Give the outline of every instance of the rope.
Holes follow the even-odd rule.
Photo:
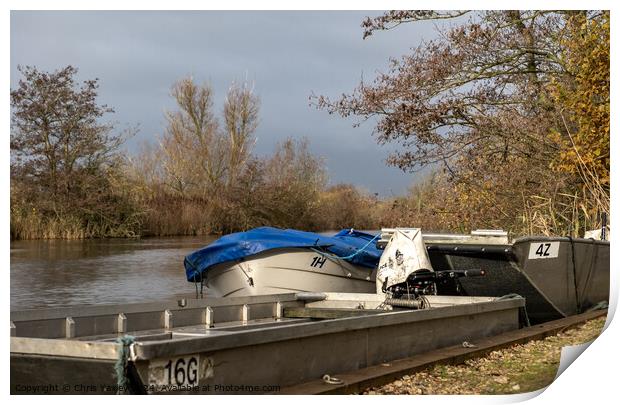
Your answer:
[[[531,326],[531,325],[527,311],[526,307],[524,306],[519,308],[520,316],[524,321],[524,325],[527,327]],[[509,300],[507,299],[521,298],[525,300],[525,298],[520,295],[515,293],[511,293],[497,298],[496,301]]]
[[[578,289],[577,272],[576,268],[575,255],[575,247],[573,238],[569,235],[568,237],[571,248],[572,267],[573,273],[573,284],[575,291],[575,304],[577,313],[581,313],[581,308],[580,295]]]
[[[425,301],[422,299],[416,299],[410,300],[412,299],[392,298],[386,298],[384,302],[386,305],[390,305],[393,307],[399,307],[417,309],[421,309],[425,308]]]
[[[378,234],[372,238],[368,243],[361,248],[359,249],[355,252],[347,256],[338,256],[338,255],[322,251],[315,249],[311,249],[314,251],[320,254],[333,259],[340,260],[349,260],[353,258],[362,252],[369,246],[379,237],[380,237],[380,234]]]
[[[328,384],[339,385],[344,384],[343,380],[335,377],[333,377],[327,374],[325,374],[322,378],[323,381]]]
[[[203,278],[202,273],[197,272],[194,263],[187,259],[187,256],[184,261],[184,263],[189,263],[189,264],[192,268],[194,272],[192,276],[192,280],[190,281],[193,281],[195,286],[195,298],[198,299],[199,297],[198,284],[199,280],[201,285],[200,292],[200,298],[202,298],[202,288]],[[200,280],[197,279],[198,274],[200,276]]]
[[[608,309],[608,305],[609,306],[607,301],[602,301],[598,303],[584,311],[585,312],[589,312],[597,310],[606,309]]]
[[[599,244],[593,238],[591,242],[592,246],[592,254],[590,262],[590,266],[588,272],[582,285],[583,285],[580,296],[582,297],[582,301],[584,301],[583,297],[585,297],[590,287],[590,283],[598,260],[598,256]],[[578,302],[578,313],[584,312],[584,307],[583,309],[584,302]]]
[[[474,348],[478,347],[476,345],[471,343],[467,341],[463,341],[462,343],[462,347],[465,348]]]
[[[202,273],[197,271],[196,269],[196,265],[186,257],[184,260],[184,263],[188,263],[191,267],[193,269],[192,280],[190,281],[197,282],[196,278],[199,274],[202,280]]]
[[[129,335],[125,335],[125,336],[117,338],[116,342],[122,345],[119,351],[119,355],[114,367],[117,379],[117,385],[118,389],[117,394],[127,393],[128,389],[129,381],[127,377],[127,366],[129,358],[130,352],[129,347],[135,342],[135,338]]]

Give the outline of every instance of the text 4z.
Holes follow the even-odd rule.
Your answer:
[[[536,251],[536,255],[543,257],[550,256],[549,251],[549,249],[551,245],[550,243],[543,243],[545,244],[540,244],[537,250]]]

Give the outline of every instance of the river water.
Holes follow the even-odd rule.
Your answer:
[[[79,305],[129,303],[176,299],[180,297],[195,297],[194,285],[186,281],[183,263],[184,256],[206,245],[216,238],[208,237],[187,237],[69,241],[59,240],[11,241],[10,264],[11,311],[29,309]]]

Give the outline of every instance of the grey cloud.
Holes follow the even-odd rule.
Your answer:
[[[403,193],[415,177],[386,166],[384,162],[388,150],[374,142],[371,125],[353,128],[353,121],[332,116],[308,106],[308,96],[313,92],[335,97],[354,88],[363,73],[366,80],[372,79],[377,71],[386,69],[388,58],[405,54],[423,38],[433,37],[431,24],[404,26],[395,31],[377,34],[364,42],[360,25],[365,16],[380,14],[376,11],[314,12],[146,12],[66,12],[62,11],[40,12],[12,11],[11,16],[11,83],[13,87],[19,81],[16,65],[35,65],[41,69],[52,70],[71,64],[79,68],[81,79],[99,77],[101,101],[115,108],[114,121],[129,125],[140,124],[140,133],[126,145],[131,153],[139,142],[161,133],[164,125],[163,110],[175,108],[169,96],[170,86],[181,77],[191,74],[199,81],[210,82],[216,93],[216,107],[219,111],[227,89],[232,80],[242,80],[246,77],[255,83],[255,91],[261,98],[261,123],[257,132],[256,153],[263,154],[271,152],[277,142],[289,136],[310,138],[312,150],[324,156],[333,182],[347,181],[383,195]]]

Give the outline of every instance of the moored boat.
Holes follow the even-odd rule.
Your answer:
[[[506,232],[491,230],[477,230],[468,235],[424,234],[423,239],[432,270],[437,273],[464,272],[482,269],[484,277],[444,277],[434,280],[436,294],[444,295],[492,296],[496,297],[517,294],[525,298],[527,311],[532,322],[537,323],[577,314],[609,300],[609,241],[577,238],[530,236],[510,241]],[[357,293],[375,292],[377,267],[386,246],[395,230],[385,228],[381,234],[375,235],[352,230],[345,230],[331,237],[307,232],[269,228],[258,228],[251,231],[226,236],[186,258],[185,264],[188,281],[204,283],[212,294],[219,296],[240,296],[305,291],[327,291]]]
[[[374,244],[377,238],[373,235],[353,230],[344,230],[332,236],[300,231],[262,227],[248,231],[224,236],[208,246],[187,256],[184,263],[188,281],[206,286],[211,294],[222,297],[260,295],[287,292],[312,291],[329,291],[359,293],[374,293],[376,268],[382,253]]]
[[[487,297],[455,297],[433,296],[428,298],[429,306],[422,309],[403,308],[391,309],[386,306],[383,295],[328,293],[294,293],[241,297],[193,299],[189,298],[177,301],[108,305],[83,306],[11,312],[10,365],[10,394],[108,394],[125,393],[148,394],[241,394],[276,393],[281,388],[321,379],[323,375],[353,372],[359,369],[413,356],[437,349],[516,330],[520,327],[519,313],[523,306],[523,299],[497,300]]]
[[[485,278],[464,278],[449,281],[438,286],[438,294],[448,294],[503,296],[510,294],[517,294],[526,298],[526,306],[531,322],[537,323],[581,313],[596,306],[605,305],[609,298],[610,274],[610,242],[592,239],[561,237],[527,236],[505,243],[456,243],[447,239],[441,240],[427,241],[426,246],[434,269],[453,269],[480,268],[485,270]]]

